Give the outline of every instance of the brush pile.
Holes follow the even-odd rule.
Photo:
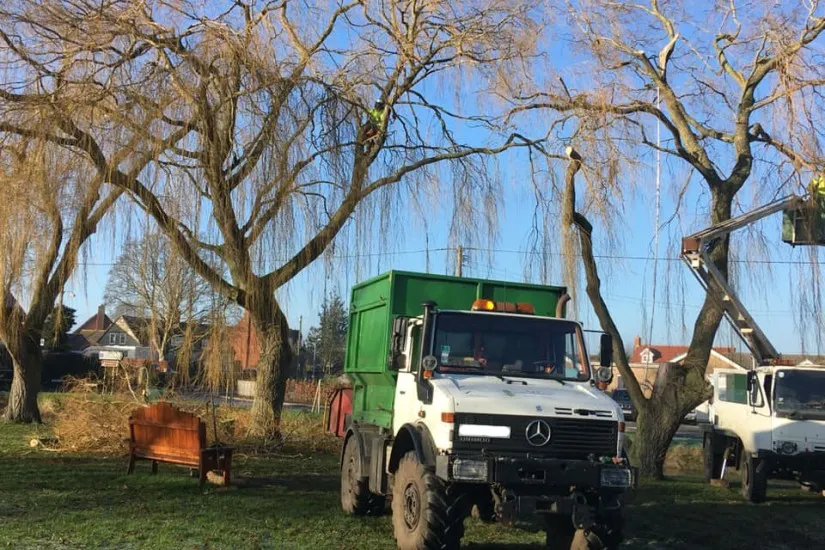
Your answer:
[[[132,412],[143,405],[127,394],[103,395],[86,392],[76,392],[47,396],[41,400],[41,412],[46,423],[52,426],[58,449],[65,452],[110,455],[122,455],[128,451],[128,419]],[[281,438],[269,441],[253,438],[248,435],[251,418],[249,409],[218,405],[214,411],[214,420],[210,401],[187,399],[170,395],[164,399],[180,409],[197,415],[206,423],[208,444],[219,442],[231,445],[248,454],[294,453],[335,453],[341,445],[336,438],[324,433],[320,416],[302,412],[284,411],[281,423]]]

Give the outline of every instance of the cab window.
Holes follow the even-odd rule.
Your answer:
[[[745,374],[732,373],[719,376],[718,393],[718,397],[720,401],[739,404],[748,404],[747,377]]]

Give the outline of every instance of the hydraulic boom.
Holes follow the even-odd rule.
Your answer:
[[[716,267],[710,258],[711,251],[722,239],[732,232],[780,211],[797,209],[805,204],[805,198],[795,195],[790,195],[739,216],[706,228],[683,239],[681,256],[704,289],[722,308],[726,317],[749,348],[757,365],[773,363],[780,359],[780,355],[737,296],[732,288]]]

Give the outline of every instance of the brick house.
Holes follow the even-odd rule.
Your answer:
[[[138,316],[122,315],[113,322],[105,313],[104,306],[100,306],[96,315],[90,318],[70,335],[70,346],[73,351],[79,351],[88,356],[96,356],[102,351],[112,351],[121,353],[123,360],[141,362],[150,361],[159,365],[162,370],[166,370],[167,363],[174,361],[175,351],[180,345],[186,327],[186,323],[181,323],[179,331],[172,335],[166,357],[160,357],[151,342],[150,333],[150,319]],[[198,360],[207,343],[208,325],[200,324],[196,327],[191,359],[193,363]]]
[[[670,345],[644,344],[638,335],[634,340],[634,347],[629,361],[631,369],[639,382],[646,395],[650,394],[660,366],[668,363],[679,364],[685,359],[690,346],[680,345]],[[714,347],[709,358],[707,374],[711,373],[718,368],[726,368],[749,369],[751,363],[748,355],[737,353],[734,347]],[[621,376],[617,374],[609,389],[620,388],[624,387]]]
[[[84,352],[90,347],[97,346],[99,341],[103,335],[111,326],[113,322],[105,312],[105,305],[100,305],[96,313],[81,324],[69,335],[68,340],[69,347],[71,351]]]
[[[254,325],[247,311],[243,316],[238,324],[228,329],[229,339],[236,364],[241,369],[255,368],[260,360],[260,347]],[[297,330],[289,330],[289,343],[293,353],[293,361],[290,376],[294,377],[300,374],[299,363],[300,352],[302,344],[301,332]]]

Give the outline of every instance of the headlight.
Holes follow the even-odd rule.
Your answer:
[[[632,486],[632,473],[630,469],[622,468],[602,468],[601,473],[600,483],[602,487],[619,487],[623,488]]]
[[[483,460],[477,460],[457,459],[453,462],[452,471],[452,477],[457,480],[472,481],[486,481],[488,477],[488,469],[487,462]]]
[[[496,438],[506,439],[510,437],[511,432],[511,428],[508,426],[482,425],[478,424],[461,424],[458,429],[458,433],[459,437],[473,437]]]
[[[776,441],[775,446],[776,450],[784,454],[793,454],[797,452],[798,446],[796,442],[788,441]]]

